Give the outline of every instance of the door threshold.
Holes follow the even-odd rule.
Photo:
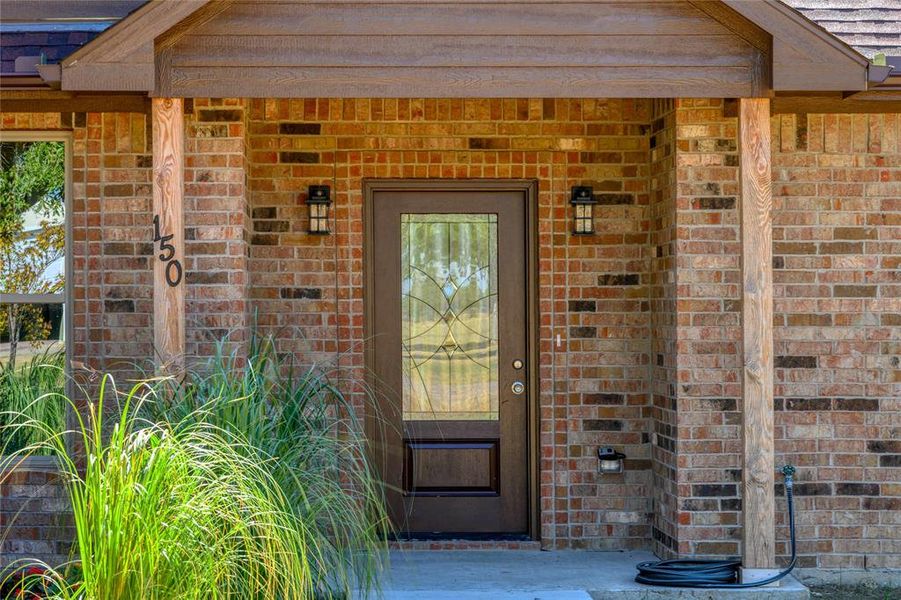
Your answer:
[[[392,534],[388,536],[388,540],[394,542],[414,542],[421,541],[425,542],[436,541],[463,541],[486,542],[530,542],[534,540],[526,534],[482,533],[443,533],[408,533]]]
[[[441,537],[431,533],[429,539],[415,538],[408,536],[399,538],[395,536],[388,544],[389,550],[405,552],[415,551],[541,551],[541,542],[524,535],[481,535],[465,534],[471,539],[463,539],[459,536]]]

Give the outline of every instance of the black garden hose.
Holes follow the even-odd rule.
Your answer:
[[[793,499],[793,475],[795,471],[793,466],[787,465],[782,468],[789,519],[791,558],[787,567],[776,575],[750,583],[739,583],[741,562],[737,560],[704,560],[682,559],[643,562],[637,565],[639,573],[634,580],[639,583],[657,586],[693,588],[749,588],[763,586],[780,580],[792,571],[796,563],[796,544]]]

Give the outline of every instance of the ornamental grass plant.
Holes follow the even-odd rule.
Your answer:
[[[362,422],[338,385],[359,386],[361,382],[344,380],[337,371],[329,373],[318,366],[299,368],[290,354],[279,354],[274,336],[253,335],[245,358],[221,341],[213,357],[179,382],[168,380],[159,382],[158,401],[143,405],[148,418],[178,428],[207,424],[248,441],[241,451],[250,452],[249,460],[261,461],[288,501],[295,521],[302,523],[316,598],[347,598],[355,588],[367,593],[378,590],[378,577],[386,562],[388,520],[384,506],[383,488],[367,453]]]
[[[205,365],[179,379],[149,379],[120,394],[108,375],[102,378],[96,400],[80,407],[65,399],[76,426],[65,433],[37,419],[16,419],[5,431],[31,442],[1,460],[0,482],[23,457],[43,452],[57,455],[73,513],[76,538],[70,563],[56,567],[29,561],[11,566],[0,586],[15,598],[52,598],[60,600],[293,600],[348,599],[354,589],[375,593],[385,557],[387,524],[381,486],[366,456],[362,430],[347,401],[327,375],[316,369],[294,370],[289,361],[278,356],[272,338],[255,338],[245,360],[221,350]]]
[[[0,363],[0,455],[16,453],[31,446],[36,454],[49,454],[53,449],[41,444],[51,432],[60,434],[65,428],[66,403],[65,394],[65,352],[48,349],[34,356],[23,364]],[[40,427],[17,427],[17,424],[30,423],[41,424]]]
[[[82,460],[68,454],[65,433],[44,430],[41,440],[4,459],[6,470],[26,455],[47,449],[56,455],[71,505],[76,533],[72,562],[56,567],[28,562],[12,566],[3,582],[14,598],[52,598],[63,600],[281,599],[289,600],[311,598],[313,584],[303,524],[296,521],[284,495],[263,463],[247,460],[246,440],[205,423],[173,428],[167,423],[151,423],[139,417],[141,407],[154,393],[144,382],[130,389],[114,412],[104,405],[108,396],[116,397],[109,375],[101,380],[98,400],[78,411],[72,406],[78,425],[71,433],[74,444],[83,448]],[[37,421],[19,423],[16,428],[45,428]]]

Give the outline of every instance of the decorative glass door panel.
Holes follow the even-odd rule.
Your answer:
[[[528,429],[527,354],[526,219],[527,195],[521,187],[472,188],[471,183],[442,183],[438,190],[423,182],[404,182],[369,193],[367,259],[368,339],[367,366],[371,367],[379,411],[367,411],[367,428],[373,438],[374,458],[387,485],[386,498],[396,532],[409,535],[522,534],[528,529],[527,450]]]
[[[403,420],[498,420],[497,239],[497,214],[402,214],[401,219],[401,290],[403,345]]]

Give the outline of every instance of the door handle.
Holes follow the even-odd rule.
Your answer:
[[[511,386],[511,391],[516,395],[521,395],[525,390],[525,384],[520,381],[514,381]]]

